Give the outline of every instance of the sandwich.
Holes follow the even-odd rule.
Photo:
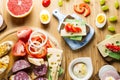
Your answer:
[[[120,59],[120,34],[116,34],[112,36],[111,36],[108,38],[97,44],[97,47],[99,51],[102,56],[106,61],[110,62],[115,60],[116,62],[116,60],[119,61]]]

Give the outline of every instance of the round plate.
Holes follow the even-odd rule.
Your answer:
[[[22,28],[16,28],[6,32],[4,34],[1,35],[1,37],[0,37],[0,43],[5,42],[5,41],[13,41],[14,44],[18,40],[17,35],[16,35],[18,30],[22,29]],[[0,80],[11,76],[10,76],[12,72],[11,72],[12,67],[14,63],[19,58],[12,56],[12,50],[8,54],[10,56],[10,62],[9,63],[8,69],[4,73],[0,75]],[[44,31],[48,35],[49,39],[54,43],[55,46],[58,48],[62,49],[61,48],[58,42],[57,41],[54,37],[48,33]],[[64,70],[65,73],[65,57],[63,53],[62,65],[61,65]],[[64,74],[59,77],[59,80],[63,80],[64,77]],[[41,30],[41,29],[38,28],[32,28],[33,30],[38,30],[38,29]],[[25,28],[30,28],[30,27],[25,27]],[[24,29],[24,28],[23,28]],[[43,31],[43,30],[42,30]],[[4,77],[3,77],[4,76]]]

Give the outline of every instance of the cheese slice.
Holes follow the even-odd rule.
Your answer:
[[[47,57],[48,55],[48,62],[50,70],[51,71],[50,74],[52,78],[52,80],[58,80],[58,72],[61,64],[62,58],[62,52],[64,51],[56,48],[48,48],[47,52],[48,51]]]
[[[9,60],[9,56],[7,55],[1,58],[0,59],[0,74],[1,74],[8,68]]]
[[[53,48],[48,48],[48,55],[47,53],[48,58],[48,62],[50,67],[54,66],[55,65],[61,65],[62,57],[62,53],[63,51],[59,49]]]

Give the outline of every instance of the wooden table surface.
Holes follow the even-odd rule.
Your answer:
[[[11,17],[7,11],[6,10],[5,3],[6,5],[6,0],[3,0],[2,7],[3,5],[3,15],[6,22],[8,26],[6,30],[3,33],[11,29],[22,26],[32,26],[37,27],[43,29],[53,35],[58,41],[64,51],[64,54],[66,61],[65,60],[66,64],[65,76],[64,80],[72,80],[69,75],[68,70],[68,66],[71,61],[72,60],[76,58],[85,57],[91,57],[92,59],[93,66],[94,70],[93,76],[92,76],[91,80],[98,71],[102,65],[106,64],[106,63],[102,58],[99,53],[96,47],[96,44],[104,39],[107,34],[115,34],[110,32],[109,32],[107,28],[108,25],[112,25],[115,26],[116,33],[119,33],[120,31],[120,9],[115,9],[114,4],[114,0],[106,0],[106,5],[110,6],[109,7],[109,11],[105,12],[104,12],[107,16],[107,18],[113,15],[116,15],[118,17],[118,21],[115,23],[110,23],[108,20],[106,26],[102,29],[98,29],[95,25],[95,19],[97,14],[103,12],[99,3],[99,0],[91,0],[90,4],[91,12],[90,16],[86,17],[85,17],[82,15],[77,14],[82,18],[95,29],[95,34],[91,42],[81,49],[74,51],[72,51],[69,47],[64,41],[61,37],[57,30],[58,22],[58,20],[52,15],[52,11],[55,9],[59,9],[61,13],[68,15],[66,14],[71,14],[75,13],[73,9],[73,5],[76,4],[81,3],[84,1],[82,0],[68,0],[70,1],[63,0],[64,2],[62,7],[59,7],[58,4],[58,0],[51,0],[51,3],[49,7],[45,8],[43,7],[41,1],[43,0],[34,0],[34,7],[31,13],[27,17],[19,19]],[[51,20],[50,24],[45,26],[40,23],[39,16],[40,11],[44,9],[46,9],[50,12],[51,16]],[[116,69],[120,71],[120,64],[118,63],[113,63],[112,65],[116,67]],[[0,33],[1,36],[3,34],[1,33]]]

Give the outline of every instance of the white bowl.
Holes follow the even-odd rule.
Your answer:
[[[51,19],[50,14],[47,10],[42,10],[40,13],[40,20],[42,24],[48,24],[49,23]],[[48,15],[48,20],[46,22],[42,21],[41,16],[44,14]]]
[[[98,74],[99,78],[101,78],[103,74],[107,71],[111,70],[117,72],[117,71],[113,66],[109,65],[104,65],[106,66],[101,67]]]
[[[77,58],[71,61],[71,64],[70,62],[68,70],[70,75],[73,80],[90,80],[88,79],[92,76],[93,70],[93,68],[91,58],[87,57],[80,57],[82,58]],[[80,63],[80,62],[85,63],[87,67],[87,72],[86,76],[82,78],[78,78],[78,77],[74,75],[73,71],[73,67],[75,64]]]

